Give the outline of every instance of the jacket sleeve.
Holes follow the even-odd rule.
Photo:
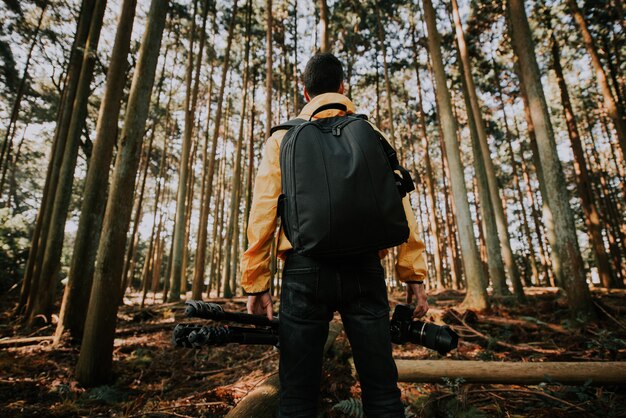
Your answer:
[[[272,241],[274,237],[277,223],[277,200],[281,192],[281,179],[279,159],[279,143],[275,137],[270,137],[264,147],[262,158],[256,175],[247,231],[249,246],[242,256],[241,266],[242,274],[241,282],[243,290],[248,294],[262,292],[269,289],[271,277],[270,265]]]
[[[402,200],[410,232],[408,240],[399,246],[396,264],[395,266],[398,279],[403,282],[411,280],[427,280],[427,267],[425,247],[425,243],[421,240],[417,231],[417,224],[415,216],[410,204],[409,195],[407,195]]]

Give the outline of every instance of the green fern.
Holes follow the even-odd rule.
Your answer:
[[[341,401],[333,406],[331,409],[345,414],[350,417],[359,418],[364,418],[364,412],[362,402],[360,399],[351,398]]]

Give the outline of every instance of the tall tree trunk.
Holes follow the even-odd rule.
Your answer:
[[[320,30],[320,53],[330,52],[329,33],[329,28],[328,30],[329,22],[329,14],[327,2],[326,0],[319,0]]]
[[[244,239],[242,247],[244,249],[248,248],[248,241],[247,232],[249,220],[252,197],[254,162],[254,139],[256,134],[255,129],[255,115],[256,105],[255,101],[256,95],[256,72],[253,72],[252,77],[252,91],[250,117],[249,127],[248,154],[248,165],[245,189],[245,196],[244,221],[243,233]]]
[[[453,114],[450,94],[447,85],[440,44],[440,37],[436,26],[435,13],[431,0],[423,0],[424,10],[424,17],[428,31],[428,47],[431,56],[437,91],[436,98],[439,105],[442,131],[451,175],[452,194],[456,211],[462,257],[466,276],[467,292],[463,305],[480,310],[487,309],[489,305],[486,291],[484,286],[485,280],[475,239],[468,200],[459,146],[456,136],[457,124]]]
[[[207,235],[208,215],[211,205],[211,200],[213,193],[213,181],[215,170],[217,147],[220,134],[220,129],[224,97],[229,69],[231,49],[238,8],[238,0],[235,0],[231,14],[229,25],[227,43],[224,55],[220,84],[217,100],[217,106],[214,123],[214,127],[210,155],[208,159],[209,164],[205,182],[207,190],[204,195],[202,204],[206,208],[206,212],[201,215],[201,223],[198,236],[198,249],[196,253],[196,257],[194,269],[194,282],[201,284],[205,273],[206,245]],[[201,227],[204,222],[204,228]]]
[[[524,196],[520,185],[518,167],[512,144],[513,140],[509,126],[503,96],[500,90],[499,94],[501,109],[503,113],[503,119],[505,126],[505,134],[509,152],[509,156],[512,169],[513,179],[514,186],[521,209],[521,213],[524,231],[527,242],[529,252],[530,264],[535,285],[539,284],[540,280],[536,257],[524,202]],[[529,198],[532,211],[532,193],[531,191]],[[520,153],[524,158],[520,141]],[[516,125],[517,136],[519,139],[519,132]],[[531,184],[526,184],[529,189]]]
[[[594,253],[600,279],[603,286],[609,288],[614,287],[618,285],[613,274],[604,244],[600,215],[593,197],[591,189],[591,181],[575,116],[571,104],[560,61],[560,49],[553,32],[550,39],[551,43],[552,61],[560,91],[564,114],[574,157],[574,166],[579,196],[581,200],[583,213],[590,240],[590,244]]]
[[[556,280],[551,261],[549,244],[545,238],[545,227],[541,219],[539,205],[543,208],[546,204],[545,196],[547,195],[542,166],[538,153],[537,139],[535,133],[534,124],[531,117],[529,101],[525,89],[518,63],[516,62],[514,66],[519,79],[519,86],[524,108],[524,114],[527,126],[530,149],[538,185],[538,191],[535,193],[532,186],[528,169],[523,154],[523,145],[521,153],[521,165],[525,181],[528,187],[527,192],[531,204],[531,208],[540,250],[541,262],[544,268],[544,272],[546,280],[552,286],[556,286]],[[539,195],[542,197],[540,202]]]
[[[300,93],[299,89],[298,62],[298,0],[294,0],[293,12],[292,35],[294,41],[293,52],[293,111],[295,115],[298,115],[300,109],[299,98]],[[254,70],[253,79],[256,77],[256,72]],[[253,107],[254,105],[254,99],[253,101]],[[248,246],[244,246],[245,249]],[[254,81],[253,84],[254,87]]]
[[[435,278],[439,287],[443,287],[442,272],[443,268],[440,242],[442,238],[439,231],[437,216],[437,209],[435,195],[436,195],[432,164],[429,151],[429,136],[426,129],[426,120],[423,105],[421,79],[419,70],[417,44],[414,27],[412,27],[412,39],[413,57],[415,68],[418,93],[418,108],[420,129],[419,131],[420,137],[424,151],[424,164],[426,175],[424,180],[426,184],[428,203],[431,209],[429,213],[429,220],[431,229],[435,244],[432,251],[434,258]]]
[[[195,164],[198,145],[198,141],[192,137],[192,147],[189,165],[189,172],[187,190],[187,197],[185,219],[184,239],[183,240],[184,244],[183,248],[181,272],[181,279],[180,290],[183,295],[186,295],[188,284],[187,275],[189,244],[188,246],[189,241],[191,222],[191,215],[193,207],[193,203],[195,190],[195,172],[194,168]]]
[[[488,251],[497,258],[495,263],[499,265],[498,258],[503,260],[516,296],[519,301],[524,301],[524,294],[519,271],[514,258],[510,242],[508,227],[502,205],[494,167],[488,143],[485,124],[475,86],[470,58],[456,0],[451,0],[457,41],[460,54],[460,59],[464,73],[463,78],[466,84],[470,107],[467,111],[472,114],[475,122],[478,143],[484,166],[488,189],[484,197],[489,199],[493,209],[494,223],[490,228],[496,225],[497,231],[495,237],[491,234],[487,235],[487,241],[497,239],[498,243],[487,243]],[[494,284],[494,294],[509,294],[505,279],[499,276],[491,276]],[[485,200],[481,192],[481,203]],[[495,247],[489,251],[490,244]],[[490,267],[499,269],[500,265]],[[491,221],[483,217],[486,223]],[[479,192],[481,184],[479,176]]]
[[[94,386],[111,381],[112,355],[118,305],[110,300],[117,301],[120,290],[125,244],[132,209],[128,204],[133,195],[140,153],[160,48],[168,7],[168,0],[152,0],[147,22],[131,87],[123,129],[119,144],[112,184],[106,207],[101,237],[97,254],[96,266],[89,307],[85,324],[85,331],[82,342],[76,370],[76,378],[83,386]]]
[[[208,226],[208,220],[210,209],[206,202],[210,200],[207,195],[210,188],[207,183],[208,172],[210,163],[208,159],[208,145],[210,136],[209,132],[212,100],[213,80],[214,62],[211,60],[211,65],[207,101],[207,115],[206,132],[203,150],[203,165],[202,180],[200,200],[200,220],[198,230],[197,247],[195,257],[194,273],[192,284],[192,300],[201,300],[205,274]]]
[[[236,293],[236,278],[238,261],[239,243],[239,213],[241,197],[242,173],[242,157],[244,137],[244,125],[246,113],[248,97],[248,86],[250,75],[249,61],[250,51],[251,24],[252,12],[252,1],[248,0],[246,20],[246,34],[244,58],[244,65],[242,86],[243,94],[240,115],[240,120],[238,136],[235,153],[235,158],[233,174],[233,189],[231,193],[230,210],[230,219],[228,235],[226,241],[229,254],[230,263],[226,263],[226,269],[225,280],[230,280],[233,293]]]
[[[0,196],[1,196],[10,159],[9,158],[10,151],[17,127],[17,123],[21,106],[21,102],[26,88],[26,83],[29,76],[28,73],[33,52],[39,39],[38,37],[47,8],[49,4],[49,0],[43,0],[40,5],[41,11],[38,19],[36,28],[32,35],[32,39],[27,54],[21,79],[16,92],[14,102],[11,111],[9,123],[6,128],[5,136],[0,153],[0,166],[2,169],[2,175],[0,178]]]
[[[269,138],[272,125],[272,103],[273,87],[272,76],[273,68],[272,59],[273,55],[272,40],[272,28],[273,24],[272,5],[272,0],[266,0],[266,49],[265,53],[266,63],[266,100],[265,104],[266,110],[266,115],[265,138]]]
[[[544,217],[548,230],[548,238],[551,244],[554,269],[559,281],[566,289],[572,314],[581,314],[590,318],[595,316],[585,274],[584,267],[577,240],[574,219],[569,203],[569,198],[561,163],[558,158],[554,136],[534,51],[534,45],[524,6],[524,0],[508,0],[509,23],[513,47],[518,58],[521,77],[529,102],[531,115],[535,130],[541,166],[544,171],[544,179],[547,194],[545,198],[548,204],[544,206]]]
[[[168,301],[178,301],[180,297],[180,290],[181,282],[184,272],[182,271],[185,240],[187,191],[189,172],[189,164],[193,130],[195,123],[195,103],[197,99],[197,84],[194,84],[194,56],[193,49],[196,32],[196,20],[198,0],[193,1],[193,12],[189,35],[188,57],[186,75],[186,92],[184,106],[184,125],[183,142],[179,166],[179,174],[174,232],[172,243],[173,248],[172,257],[170,261],[171,267],[170,287]],[[205,13],[209,10],[205,1]],[[205,33],[201,33],[201,39],[205,39]],[[197,62],[201,64],[201,57]]]
[[[92,81],[98,46],[106,4],[106,0],[97,0],[95,5],[85,49],[83,53],[83,60],[70,121],[67,132],[67,137],[59,173],[58,182],[51,207],[51,213],[49,228],[45,243],[40,273],[38,277],[39,284],[37,293],[31,293],[29,305],[29,323],[33,324],[38,316],[43,315],[46,319],[51,315],[56,295],[56,290],[59,280],[60,262],[63,245],[65,226],[71,198],[73,182],[81,135],[87,113],[88,100],[90,93],[90,85]]]
[[[38,279],[44,254],[49,222],[52,210],[53,196],[55,192],[67,136],[67,130],[72,112],[72,108],[80,75],[84,48],[89,32],[90,24],[93,14],[95,0],[83,0],[79,17],[73,46],[71,51],[58,112],[54,138],[48,166],[41,204],[37,216],[36,223],[32,238],[18,305],[18,312],[22,313],[28,306],[30,295],[37,292],[39,284]]]
[[[382,24],[380,11],[379,0],[375,0],[375,8],[377,23],[377,31],[378,41],[382,52],[383,60],[383,68],[386,92],[387,96],[387,109],[389,120],[389,140],[398,150],[400,152],[402,151],[401,147],[396,142],[394,126],[394,118],[392,106],[392,94],[387,60],[384,30]],[[377,120],[377,124],[381,122]]]
[[[490,157],[483,154],[480,135],[486,142],[486,134],[483,125],[482,135],[479,131],[479,124],[483,123],[480,108],[476,113],[473,107],[479,105],[471,99],[477,100],[475,91],[470,93],[470,88],[474,88],[472,76],[467,74],[467,63],[461,51],[461,42],[459,42],[459,31],[457,27],[457,44],[463,65],[458,68],[461,74],[461,85],[467,111],[468,126],[471,138],[475,176],[478,192],[479,208],[482,215],[482,234],[485,240],[489,276],[493,289],[493,296],[501,297],[510,294],[507,284],[496,222],[495,206],[500,203],[499,194],[496,187],[498,201],[494,202],[490,194],[488,174],[486,167],[486,161]],[[452,0],[455,7],[455,0]],[[455,15],[455,20],[459,16]]]
[[[81,338],[91,290],[97,246],[99,240],[106,201],[110,166],[114,147],[118,135],[118,122],[128,66],[127,56],[130,50],[130,40],[135,16],[136,0],[124,0],[121,11],[107,75],[107,82],[103,99],[101,103],[94,144],[94,148],[85,184],[78,228],[76,235],[68,279],[65,290],[55,337],[58,341],[66,327],[70,331],[71,338],[78,340]]]
[[[207,296],[210,297],[211,288],[214,287],[216,291],[216,296],[219,296],[220,292],[220,284],[218,279],[219,271],[219,266],[217,260],[220,246],[222,242],[221,233],[223,225],[223,221],[222,219],[225,196],[225,165],[226,167],[225,157],[222,153],[219,163],[216,192],[216,203],[214,208],[213,221],[213,226],[211,246],[211,253],[209,271],[209,284],[207,290]]]
[[[604,101],[604,106],[609,116],[612,120],[617,134],[620,146],[622,150],[622,154],[626,156],[626,119],[624,119],[623,110],[619,106],[615,99],[611,90],[604,70],[601,63],[592,35],[588,29],[587,24],[581,11],[579,8],[576,0],[566,0],[573,17],[580,30],[582,38],[590,58]]]

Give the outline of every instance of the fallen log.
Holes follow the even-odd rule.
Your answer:
[[[53,336],[37,336],[35,337],[28,337],[22,338],[6,339],[0,340],[0,347],[15,347],[38,344],[44,341],[52,341]]]
[[[278,407],[279,397],[279,375],[275,373],[244,397],[226,416],[226,418],[246,418],[250,417],[261,418],[272,418],[276,416],[276,411]],[[340,323],[332,322],[329,327],[329,333],[324,348],[324,354],[328,351],[343,328]]]
[[[453,379],[463,378],[465,383],[515,384],[532,385],[550,381],[566,384],[575,385],[583,384],[591,378],[593,385],[626,385],[626,362],[495,362],[473,361],[439,360],[396,360],[399,376],[399,381],[415,383],[444,383],[443,378]]]

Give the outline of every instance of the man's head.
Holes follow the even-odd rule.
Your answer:
[[[320,94],[331,92],[340,93],[342,94],[344,90],[343,79],[343,70],[341,62],[332,53],[320,53],[313,56],[308,62],[303,73],[304,91],[304,95],[307,101]]]

